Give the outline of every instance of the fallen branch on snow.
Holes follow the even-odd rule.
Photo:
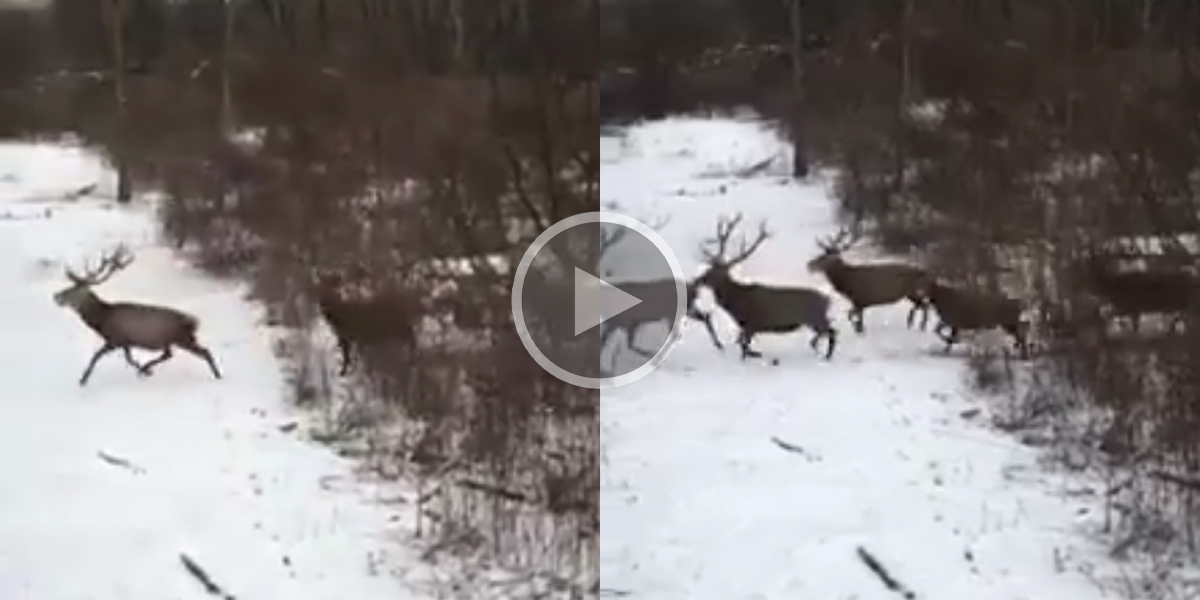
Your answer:
[[[916,594],[894,578],[888,570],[884,568],[877,558],[861,546],[856,549],[859,558],[882,582],[888,590],[895,592],[907,600],[912,600],[916,598]]]
[[[139,466],[126,459],[113,455],[107,453],[101,450],[97,452],[97,456],[103,461],[111,465],[128,470],[136,474],[145,474],[147,470]]]
[[[772,437],[771,441],[776,445],[785,451],[802,454],[806,454],[806,451],[800,446],[789,443],[776,437]]]
[[[186,554],[180,553],[180,559],[186,571],[202,585],[207,593],[213,596],[217,596],[225,600],[237,600],[235,596],[227,592],[213,581],[209,574],[192,559]]]
[[[98,183],[92,183],[64,194],[59,197],[59,201],[70,202],[79,200],[85,196],[93,194],[98,189]]]
[[[803,456],[811,461],[819,460],[819,457],[814,455],[803,447],[783,440],[777,437],[772,437],[770,441],[783,450]]]
[[[757,176],[763,174],[772,164],[778,155],[777,154],[769,157],[759,162],[745,168],[737,172],[736,176],[740,178],[748,178]]]

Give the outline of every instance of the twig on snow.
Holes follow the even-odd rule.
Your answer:
[[[105,452],[102,450],[97,452],[97,456],[103,461],[111,465],[128,470],[136,474],[142,474],[146,473],[146,469],[135,464],[128,460]]]
[[[770,441],[783,450],[803,456],[811,461],[815,461],[819,458],[801,446],[788,442],[777,437],[772,437]]]
[[[61,195],[59,199],[60,201],[69,202],[77,201],[85,196],[93,194],[97,190],[99,183],[91,183]]]
[[[790,452],[802,454],[806,454],[806,451],[801,447],[782,440],[777,437],[772,437],[771,441],[783,450]]]
[[[749,178],[763,174],[772,164],[779,155],[775,154],[761,161],[740,170],[736,175],[740,178]]]
[[[861,546],[856,549],[857,554],[860,559],[882,582],[887,589],[896,593],[907,600],[915,600],[916,594],[894,578],[888,570],[881,564],[879,560],[865,549]]]
[[[237,600],[236,597],[226,591],[214,582],[207,572],[185,553],[180,553],[180,559],[186,571],[203,586],[206,592],[210,595],[219,597],[223,600]]]

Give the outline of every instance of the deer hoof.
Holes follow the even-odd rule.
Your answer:
[[[154,372],[150,369],[146,368],[142,368],[137,371],[139,377],[142,378],[150,377]]]
[[[780,359],[778,358],[773,358],[775,359],[771,359],[770,364],[772,366],[779,366],[780,364]]]

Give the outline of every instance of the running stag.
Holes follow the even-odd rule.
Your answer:
[[[856,243],[860,236],[852,235],[847,229],[843,229],[831,238],[816,240],[822,253],[807,264],[808,271],[823,273],[833,288],[853,305],[847,316],[858,334],[864,332],[864,310],[870,307],[888,305],[907,299],[912,303],[907,319],[907,325],[911,328],[918,310],[922,316],[920,326],[923,331],[927,326],[929,306],[928,290],[933,278],[921,267],[895,262],[868,264],[855,264],[846,262],[841,254]]]
[[[761,353],[750,348],[754,337],[761,333],[788,333],[807,326],[816,333],[809,344],[816,351],[821,338],[827,339],[826,360],[831,357],[836,346],[837,332],[831,325],[828,313],[831,302],[829,297],[823,293],[809,288],[773,286],[741,282],[731,276],[731,270],[754,254],[769,236],[765,223],[761,224],[757,236],[748,244],[744,240],[736,254],[727,255],[729,238],[742,220],[742,214],[729,219],[723,218],[718,223],[716,237],[701,245],[701,252],[708,264],[708,268],[696,282],[711,288],[718,303],[734,320],[740,328],[738,343],[742,352],[741,359],[761,357]]]
[[[198,342],[196,336],[200,321],[196,317],[178,310],[162,306],[125,302],[114,303],[106,301],[93,292],[92,288],[105,282],[117,272],[129,266],[133,260],[132,254],[122,245],[104,255],[99,265],[80,275],[68,268],[63,271],[72,285],[52,295],[56,304],[73,309],[88,327],[97,333],[103,340],[103,344],[93,355],[79,381],[79,385],[85,385],[100,358],[116,350],[121,350],[127,363],[136,369],[140,376],[150,376],[155,366],[172,358],[172,347],[177,347],[204,360],[209,366],[214,377],[220,380],[221,374],[210,351]],[[130,353],[133,348],[162,352],[159,356],[145,364],[139,364]]]

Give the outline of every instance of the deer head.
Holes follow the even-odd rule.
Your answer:
[[[68,306],[74,308],[78,308],[95,298],[91,290],[93,286],[99,285],[110,279],[113,275],[129,266],[135,258],[125,245],[121,244],[103,254],[99,265],[93,267],[85,265],[84,273],[80,275],[68,267],[64,269],[64,275],[72,284],[54,294],[53,299],[60,306]]]
[[[753,255],[770,236],[765,222],[760,222],[759,229],[753,241],[748,242],[743,238],[736,253],[729,254],[729,240],[744,217],[740,213],[731,218],[721,217],[718,222],[716,236],[703,242],[700,247],[700,254],[708,265],[706,270],[696,281],[700,284],[712,288],[728,280],[731,269],[744,262]]]
[[[849,229],[843,227],[835,235],[825,238],[817,238],[816,243],[821,252],[818,256],[808,262],[807,267],[810,272],[826,272],[829,268],[834,268],[843,263],[842,253],[852,247],[861,237],[861,232],[853,232]]]

